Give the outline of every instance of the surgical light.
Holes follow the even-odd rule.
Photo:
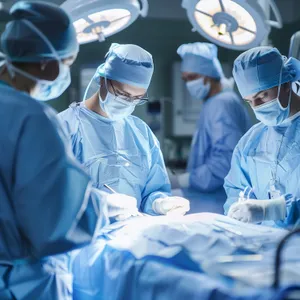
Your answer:
[[[278,28],[282,28],[282,22],[280,14],[274,0],[263,0],[265,6],[256,0],[182,0],[182,7],[186,9],[188,18],[194,29],[207,39],[216,44],[223,47],[236,50],[245,50],[259,45],[268,35],[272,26]],[[270,19],[266,11],[266,6],[271,9],[275,17],[276,21]]]
[[[72,19],[77,33],[77,38],[80,44],[83,44],[95,41],[104,41],[105,38],[123,30],[133,23],[140,15],[144,17],[147,15],[148,9],[148,4],[147,0],[90,0],[67,0],[60,6],[68,12]]]

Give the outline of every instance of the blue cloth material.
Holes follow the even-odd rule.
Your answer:
[[[280,74],[282,71],[281,84],[296,81],[300,79],[300,61],[294,58],[288,59],[280,54],[280,53],[276,48],[268,47],[258,47],[249,50],[243,53],[235,60],[233,68],[233,75],[239,91],[243,98],[277,86],[280,84]]]
[[[185,188],[181,190],[182,192],[181,196],[189,200],[190,202],[190,211],[186,214],[193,214],[203,212],[207,212],[214,213],[223,214],[224,210],[223,211],[223,206],[226,200],[226,194],[222,186],[221,187],[209,193],[202,193],[195,189],[191,188]]]
[[[259,199],[268,199],[269,195],[270,183],[274,181],[275,175],[275,187],[283,194],[292,194],[295,200],[287,202],[287,218],[282,222],[263,222],[267,225],[284,227],[298,225],[300,218],[300,188],[299,184],[300,168],[299,160],[300,142],[299,129],[300,131],[300,118],[298,117],[292,121],[276,127],[269,127],[261,123],[257,124],[251,128],[238,144],[233,155],[230,172],[225,179],[224,187],[227,194],[227,200],[224,206],[225,214],[227,214],[231,205],[238,200],[240,191],[243,191],[247,185],[253,188],[254,198]]]
[[[183,217],[179,220],[173,220],[169,217],[137,218],[118,224],[119,228],[113,227],[112,231],[107,227],[107,234],[92,245],[84,248],[74,261],[74,299],[81,300],[105,299],[110,300],[125,299],[138,300],[142,299],[149,300],[154,298],[158,300],[173,299],[199,299],[206,300],[211,299],[242,300],[259,299],[270,300],[280,292],[269,288],[272,276],[265,276],[274,272],[274,254],[279,241],[287,231],[248,224],[243,224],[220,215],[204,214],[198,214]],[[228,255],[238,258],[241,254],[262,254],[262,261],[254,261],[248,262],[234,261],[221,262],[223,257],[228,259]],[[294,264],[299,261],[299,245],[297,240],[286,248],[287,262]],[[247,267],[254,268],[256,272],[246,273]],[[288,278],[287,286],[294,279]],[[260,276],[264,277],[263,284]]]
[[[138,208],[142,211],[153,215],[152,204],[155,199],[169,196],[171,191],[170,183],[168,178],[160,148],[158,141],[148,126],[141,120],[133,115],[121,120],[114,121],[104,117],[86,108],[82,105],[72,105],[69,109],[59,114],[64,126],[67,130],[68,134],[73,146],[73,151],[76,157],[92,178],[96,187],[107,191],[103,185],[107,184],[117,192],[132,196],[136,198],[138,203]]]
[[[149,87],[152,76],[154,69],[153,59],[151,54],[142,48],[136,45],[127,44],[123,45],[113,43],[110,48],[106,55],[105,62],[99,66],[94,76],[94,80],[99,84],[99,78],[102,77],[117,81],[126,84],[146,89]]]
[[[72,280],[70,266],[72,255],[64,254],[57,259],[51,256],[84,246],[95,238],[101,227],[107,225],[106,206],[100,191],[93,189],[89,178],[76,161],[70,148],[64,139],[66,138],[53,111],[47,106],[34,100],[25,93],[17,91],[10,86],[0,83],[0,95],[1,115],[0,119],[1,133],[0,188],[0,226],[1,230],[0,241],[0,299],[72,299]]]
[[[26,20],[32,23],[40,32],[46,36],[55,49],[61,59],[68,58],[77,54],[79,50],[79,45],[77,41],[75,29],[69,16],[57,5],[49,3],[29,1],[20,1],[11,7],[10,13],[13,19],[7,25],[1,37],[1,46],[4,53],[11,61],[20,62],[38,62],[44,59],[55,59],[53,52],[39,35],[26,25],[22,20]]]
[[[196,132],[193,138],[192,147],[189,158],[187,171],[190,173],[190,186],[195,189],[201,192],[211,192],[223,186],[225,176],[229,173],[230,163],[233,151],[239,140],[251,126],[250,119],[245,107],[237,95],[231,91],[226,91],[218,94],[205,101],[202,108],[199,119]]]
[[[182,44],[178,49],[177,52],[182,58],[181,71],[184,72],[191,72],[196,73],[216,79],[220,79],[224,77],[224,74],[220,63],[217,56],[218,52],[218,48],[214,44],[197,42],[197,43]]]
[[[184,197],[190,201],[190,210],[186,214],[192,214],[204,212],[223,214],[224,212],[223,206],[226,200],[226,194],[223,187],[221,187],[213,192],[207,193],[199,192],[198,190],[191,188],[176,189],[172,189],[172,196]]]

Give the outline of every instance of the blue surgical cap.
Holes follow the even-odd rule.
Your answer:
[[[243,53],[235,60],[233,70],[233,75],[240,93],[244,98],[257,93],[277,86],[284,83],[296,81],[300,79],[300,61],[294,58],[287,59],[286,57],[282,56],[280,52],[275,48],[269,47],[256,47]]]
[[[214,44],[208,43],[203,43],[197,42],[195,43],[183,44],[177,49],[177,53],[181,56],[182,60],[181,69],[182,72],[191,72],[196,73],[213,78],[220,79],[224,77],[223,71],[220,63],[217,56],[218,52],[217,48]]]
[[[115,43],[113,43],[110,48],[105,58],[106,58],[105,63],[99,66],[95,74],[94,78],[98,83],[100,77],[104,77],[109,79],[118,81],[122,83],[146,89],[149,87],[153,72],[154,68],[152,56],[149,52],[138,46],[129,44],[122,45]]]
[[[69,17],[59,6],[49,3],[29,1],[19,1],[11,8],[10,13],[12,20],[7,25],[1,37],[1,46],[4,53],[11,61],[22,62],[36,62],[42,59],[55,59],[55,56],[47,44],[36,32],[21,20],[25,20],[30,22],[47,38],[54,48],[61,59],[68,58],[77,54],[79,47],[76,36],[76,31]]]

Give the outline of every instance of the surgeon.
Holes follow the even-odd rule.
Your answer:
[[[137,211],[135,199],[124,195],[113,195],[122,199],[122,207],[118,207],[109,195],[93,188],[89,177],[81,168],[74,158],[66,143],[55,114],[50,108],[37,100],[44,101],[58,97],[65,91],[70,82],[70,67],[76,58],[78,51],[75,29],[66,13],[57,6],[47,3],[24,1],[19,1],[10,10],[11,21],[7,25],[1,37],[1,46],[4,52],[0,72],[0,101],[1,107],[0,128],[1,151],[0,168],[0,300],[17,299],[27,300],[38,299],[72,299],[72,276],[70,268],[72,253],[57,255],[83,246],[91,242],[100,233],[100,229],[108,223],[108,217],[116,217]]]
[[[191,96],[198,101],[202,101],[203,105],[199,118],[197,129],[194,135],[192,144],[186,173],[179,175],[174,175],[169,171],[172,188],[191,188],[203,193],[215,191],[223,186],[225,177],[230,169],[230,163],[233,151],[237,143],[250,126],[250,121],[246,109],[236,93],[229,89],[223,88],[222,83],[225,79],[221,65],[217,57],[217,48],[214,44],[196,42],[198,43],[185,44],[181,45],[177,51],[182,59],[181,69],[182,77]]]
[[[268,47],[259,47],[247,51],[240,55],[234,62],[233,75],[242,96],[251,106],[257,118],[261,122],[251,128],[238,144],[234,152],[231,165],[231,169],[225,180],[225,188],[228,198],[225,205],[225,214],[233,218],[244,222],[255,223],[262,223],[267,225],[284,227],[298,225],[300,207],[299,203],[300,191],[299,179],[300,173],[299,155],[300,151],[300,96],[299,89],[300,71],[300,61],[294,58],[286,59],[276,48]]]
[[[91,81],[96,83],[99,87],[96,93],[90,98],[80,103],[74,104],[68,109],[59,115],[68,133],[73,146],[73,151],[78,160],[82,164],[93,179],[95,187],[103,190],[122,193],[137,198],[138,207],[140,211],[151,215],[175,213],[184,215],[190,209],[188,200],[178,197],[170,197],[170,186],[159,144],[149,127],[140,119],[131,115],[137,105],[142,105],[148,101],[147,92],[152,76],[154,67],[152,57],[150,53],[138,46],[129,44],[122,45],[113,43],[105,57],[105,62],[99,66]]]

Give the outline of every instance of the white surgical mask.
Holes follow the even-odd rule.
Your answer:
[[[99,92],[99,101],[101,109],[104,111],[111,120],[120,120],[125,118],[132,114],[134,110],[136,105],[127,101],[123,100],[109,92],[107,88],[107,94],[104,100],[102,100]]]
[[[186,86],[191,96],[197,99],[198,100],[202,100],[206,99],[209,93],[211,87],[209,82],[206,84],[204,84],[204,78],[202,77],[200,78],[192,81],[188,81],[186,84]]]
[[[8,57],[6,62],[8,70],[13,78],[15,72],[16,72],[36,82],[36,85],[33,92],[32,91],[31,96],[37,100],[41,101],[45,101],[57,98],[67,89],[71,82],[70,70],[69,66],[63,64],[57,53],[55,49],[46,36],[39,30],[30,22],[26,20],[22,20],[26,25],[40,36],[48,46],[52,52],[55,58],[59,64],[59,74],[55,80],[51,81],[38,78],[12,65]]]

